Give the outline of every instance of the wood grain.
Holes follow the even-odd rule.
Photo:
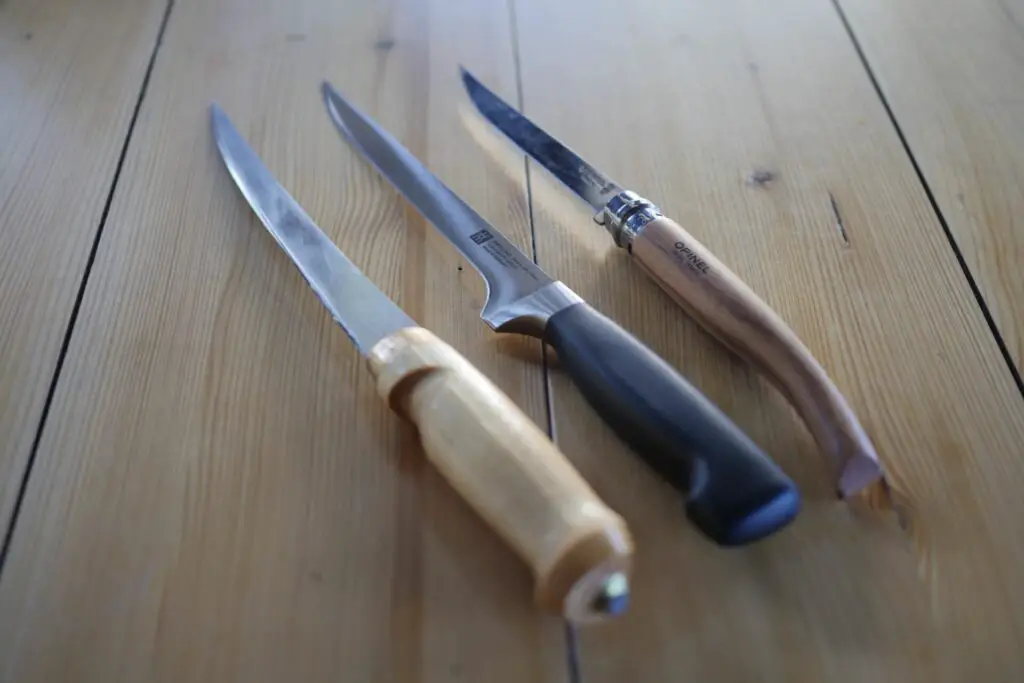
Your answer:
[[[165,6],[164,0],[10,0],[0,4],[0,339],[0,525],[6,529],[28,459],[85,267]]]
[[[208,104],[218,102],[272,171],[354,262],[417,320],[460,351],[542,426],[544,411],[541,369],[514,356],[517,340],[499,342],[478,319],[483,289],[478,277],[339,139],[322,106],[319,81],[327,77],[525,248],[530,243],[523,185],[495,172],[459,124],[457,63],[469,60],[507,94],[516,88],[507,6],[465,2],[330,3],[318,0],[177,0],[171,17],[64,368],[0,589],[0,680],[23,682],[174,681],[564,681],[565,673],[562,620],[537,614],[529,571],[426,462],[413,429],[385,406],[363,361],[247,206],[219,160],[209,132]]]
[[[841,5],[944,219],[972,273],[1018,371],[1024,364],[1024,213],[1024,1],[1018,0],[935,0],[909,0],[895,3],[882,0],[841,0]]]
[[[378,393],[390,406],[415,424],[426,455],[458,492],[527,563],[535,579],[535,600],[540,608],[574,622],[589,625],[618,615],[594,608],[606,583],[616,576],[628,577],[633,549],[632,538],[621,517],[603,503],[544,432],[459,353],[422,327],[403,329],[375,343],[368,356],[370,368],[377,381]]]
[[[893,512],[874,497],[847,503],[835,499],[829,467],[780,395],[704,333],[592,223],[589,209],[566,198],[568,193],[536,165],[529,166],[539,264],[664,355],[740,423],[803,486],[804,512],[787,531],[748,549],[724,551],[706,544],[684,521],[681,500],[620,445],[561,373],[552,376],[552,399],[558,444],[632,527],[637,547],[633,604],[627,617],[599,630],[580,633],[582,676],[586,683],[632,680],[781,681],[1012,681],[1024,678],[1019,646],[1024,638],[1024,541],[1021,537],[1024,423],[1022,401],[915,173],[832,4],[815,0],[632,3],[628,13],[611,0],[586,3],[521,0],[516,3],[524,112],[615,179],[661,206],[715,253],[788,321],[844,392],[873,440],[896,492]]]

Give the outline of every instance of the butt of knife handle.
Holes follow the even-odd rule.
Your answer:
[[[709,539],[724,546],[756,541],[785,527],[800,510],[800,498],[795,485],[769,456],[697,388],[637,338],[583,301],[558,312],[549,319],[544,336],[558,354],[560,365],[594,409],[625,443],[665,480],[685,495],[688,516]]]
[[[625,521],[604,503],[548,437],[511,400],[454,349],[424,328],[404,329],[379,342],[369,353],[368,366],[376,379],[379,393],[393,409],[416,425],[426,456],[461,496],[527,564],[535,577],[535,601],[543,610],[559,614],[576,623],[598,622],[618,615],[624,607],[622,589],[624,581],[627,588],[634,543]]]
[[[802,507],[802,498],[795,484],[779,471],[779,476],[766,478],[764,473],[758,473],[759,488],[740,492],[727,490],[730,482],[717,481],[712,487],[703,489],[699,481],[704,463],[699,460],[696,465],[694,494],[686,500],[686,511],[689,518],[710,537],[715,538],[721,546],[742,546],[764,539],[790,524],[798,515]]]

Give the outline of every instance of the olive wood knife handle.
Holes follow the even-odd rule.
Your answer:
[[[670,218],[660,216],[648,223],[634,236],[628,250],[635,261],[690,315],[727,347],[763,372],[795,408],[820,448],[834,459],[839,472],[837,489],[844,497],[854,494],[881,478],[883,474],[875,449],[846,400],[814,357],[781,317],[703,245]]]
[[[376,343],[367,357],[380,394],[394,410],[416,424],[427,458],[475,510],[529,566],[535,578],[535,601],[540,607],[577,623],[595,621],[615,615],[616,608],[594,606],[609,581],[622,583],[630,570],[634,543],[624,520],[601,500],[556,446],[514,403],[453,348],[422,327],[406,328]]]

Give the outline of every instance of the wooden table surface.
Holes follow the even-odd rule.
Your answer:
[[[0,3],[0,350],[0,678],[4,683],[448,681],[724,681],[1017,682],[1024,680],[1024,406],[1024,0],[633,0],[378,0],[7,0]],[[212,145],[207,106],[216,100],[276,174],[347,254],[406,311],[466,355],[536,420],[634,531],[637,549],[631,611],[617,622],[574,632],[532,608],[529,573],[424,460],[414,432],[379,401],[362,360],[240,198]],[[555,364],[546,371],[538,342],[493,334],[478,318],[485,291],[475,272],[337,136],[322,107],[317,85],[325,77],[381,122],[471,205],[563,281],[663,355],[768,450],[804,490],[804,512],[785,532],[742,550],[714,548],[685,521],[680,497],[639,463],[596,416]],[[875,441],[894,490],[895,508],[875,497],[836,501],[827,463],[779,393],[697,327],[592,224],[589,210],[472,116],[458,78],[460,63],[616,179],[660,203],[778,310],[832,375]]]

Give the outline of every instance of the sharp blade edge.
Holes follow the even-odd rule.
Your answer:
[[[539,127],[485,86],[464,68],[460,68],[464,85],[473,104],[481,114],[510,140],[587,203],[596,211],[600,211],[613,196],[624,189],[588,163],[573,151]]]
[[[552,283],[552,279],[518,248],[513,245],[434,175],[392,136],[341,96],[329,83],[323,82],[322,91],[329,115],[339,132],[424,216],[446,237],[483,277],[487,285],[488,299],[480,316],[494,328],[502,313],[513,303]]]
[[[401,329],[415,326],[415,322],[368,279],[331,241],[278,182],[234,127],[224,112],[216,105],[211,105],[211,115],[214,138],[221,155],[232,177],[251,207],[280,246],[290,257],[316,295],[364,356],[377,341]]]

